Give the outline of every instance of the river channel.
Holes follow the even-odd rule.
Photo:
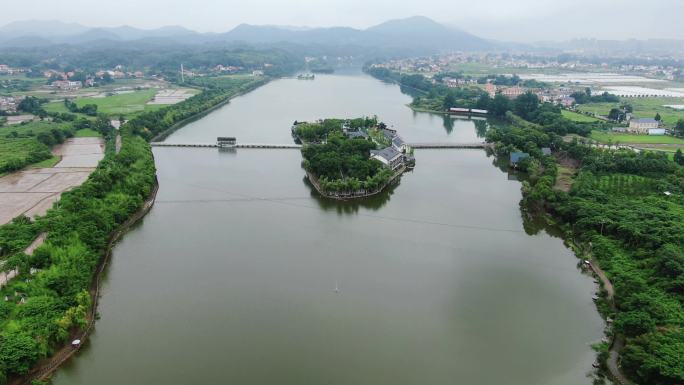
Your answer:
[[[290,149],[221,151],[204,148],[154,148],[160,185],[156,204],[146,218],[115,247],[102,291],[98,321],[87,346],[53,378],[56,385],[116,384],[357,385],[479,384],[560,385],[591,384],[587,374],[595,357],[589,345],[601,338],[603,324],[591,300],[596,288],[590,277],[580,274],[576,259],[560,240],[543,230],[526,232],[520,209],[520,182],[495,165],[483,150],[416,150],[417,167],[389,191],[363,202],[338,203],[320,199],[304,178],[299,151]],[[487,123],[413,112],[405,105],[411,101],[396,85],[386,84],[358,72],[317,76],[315,80],[279,79],[235,100],[169,136],[168,142],[213,142],[217,136],[235,136],[244,143],[291,143],[289,128],[294,120],[375,115],[397,129],[408,142],[480,142]]]

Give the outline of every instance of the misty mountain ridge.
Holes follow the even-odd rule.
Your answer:
[[[90,28],[78,24],[55,21],[31,21],[14,22],[0,28],[0,46],[26,45],[41,46],[47,43],[60,44],[81,44],[97,41],[134,41],[144,39],[168,39],[170,43],[193,44],[224,42],[241,42],[251,44],[286,43],[370,47],[389,47],[404,48],[408,51],[434,51],[450,49],[479,50],[491,48],[491,43],[478,37],[455,28],[445,26],[425,17],[416,16],[404,19],[393,20],[365,29],[357,29],[349,27],[330,27],[314,28],[285,26],[241,24],[226,33],[200,33],[178,26],[168,26],[155,29],[143,29],[127,26]]]
[[[672,52],[684,52],[684,40],[653,39],[647,40],[623,40],[575,39],[561,42],[547,41],[527,44],[484,39],[453,26],[442,24],[423,16],[414,16],[409,18],[391,20],[363,29],[340,26],[332,27],[316,27],[240,24],[228,32],[218,33],[201,33],[179,26],[166,26],[154,29],[143,29],[129,26],[107,27],[91,27],[54,20],[30,20],[13,22],[0,27],[0,47],[43,47],[58,44],[85,45],[104,47],[117,47],[124,43],[130,47],[170,46],[175,45],[234,45],[305,46],[321,54],[340,52],[356,54],[373,49],[377,54],[411,56],[458,50],[465,51],[482,51],[505,50],[554,53],[569,52],[591,55],[614,55],[647,54],[667,55]]]

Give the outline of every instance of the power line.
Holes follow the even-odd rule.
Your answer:
[[[212,187],[197,185],[176,180],[175,182],[205,190],[218,192],[239,197],[238,198],[208,199],[170,200],[159,200],[155,203],[180,204],[209,203],[257,202],[268,202],[298,208],[305,208],[311,210],[320,210],[319,207],[302,204],[293,203],[293,201],[311,199],[311,197],[258,197],[246,194],[238,193]],[[433,221],[422,219],[389,216],[366,213],[356,213],[358,216],[388,221],[408,223],[475,230],[486,231],[518,233],[525,233],[523,230],[461,224],[450,223]]]

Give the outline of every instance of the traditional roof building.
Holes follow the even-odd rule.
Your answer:
[[[375,159],[379,161],[393,170],[400,168],[403,164],[403,154],[392,147],[388,147],[380,150],[371,150],[371,159]]]
[[[650,129],[657,129],[659,126],[659,122],[652,118],[634,118],[629,121],[629,131],[632,132],[642,134],[647,134]]]

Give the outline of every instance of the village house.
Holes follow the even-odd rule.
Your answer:
[[[17,74],[25,72],[27,72],[27,69],[21,68],[14,68],[8,65],[2,64],[0,64],[0,74],[6,74],[10,75]]]
[[[403,154],[392,147],[388,147],[380,150],[371,150],[371,159],[375,159],[379,161],[385,165],[393,170],[396,170],[402,167],[403,163]]]
[[[634,118],[629,121],[629,131],[634,133],[643,134],[647,134],[649,131],[649,129],[655,129],[659,128],[659,122],[652,118]]]
[[[501,89],[500,91],[502,95],[508,97],[506,98],[514,99],[525,93],[527,91],[524,88],[515,86],[516,87],[509,87]]]
[[[497,89],[496,85],[495,85],[491,83],[487,83],[485,86],[485,90],[489,95],[492,99],[495,96]]]
[[[406,153],[410,151],[410,147],[409,146],[399,135],[395,135],[392,139],[392,147],[396,150],[403,153]]]
[[[83,84],[79,81],[58,80],[51,83],[51,87],[57,88],[61,90],[76,90],[81,88]]]
[[[20,100],[10,96],[8,97],[0,97],[0,111],[9,112],[7,113],[12,113],[16,112],[17,107],[20,101]]]
[[[517,166],[519,162],[530,157],[531,156],[527,153],[523,152],[511,152],[510,155],[510,165],[515,167],[516,166]]]
[[[348,138],[353,139],[358,138],[362,139],[366,139],[369,137],[368,134],[362,131],[346,131],[345,133]]]
[[[572,107],[576,102],[576,100],[572,97],[568,97],[570,96],[566,97],[562,97],[558,99],[558,104],[559,104],[564,107]]]

